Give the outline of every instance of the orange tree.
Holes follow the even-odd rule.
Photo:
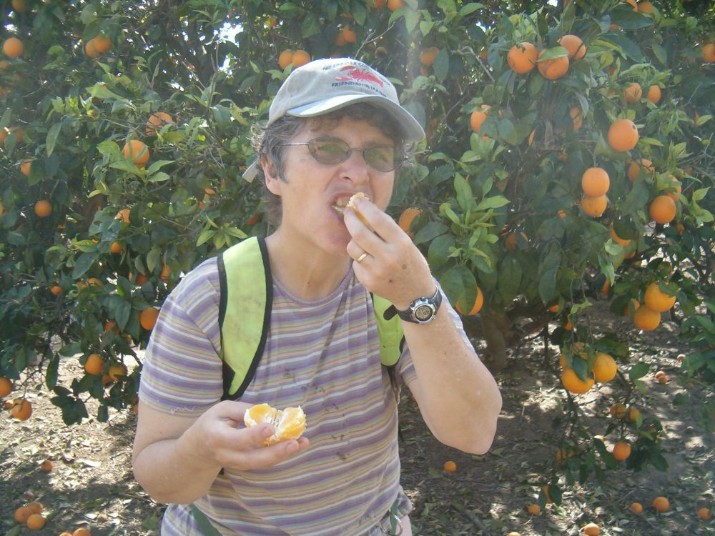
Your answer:
[[[241,172],[253,156],[248,140],[252,123],[265,118],[270,98],[290,70],[311,58],[339,55],[358,57],[386,73],[398,86],[404,103],[425,126],[427,138],[417,149],[415,163],[403,171],[390,210],[405,223],[453,302],[476,318],[466,322],[486,339],[488,358],[495,369],[505,365],[508,348],[526,328],[537,331],[558,323],[549,340],[560,349],[568,417],[559,456],[567,473],[582,476],[616,462],[603,442],[592,440],[578,424],[578,395],[615,372],[626,387],[626,398],[617,402],[608,432],[631,438],[630,466],[664,465],[657,448],[660,423],[629,411],[648,366],[631,362],[627,342],[590,332],[582,317],[596,298],[608,297],[615,312],[631,314],[638,329],[655,329],[668,310],[695,346],[685,365],[694,380],[711,384],[715,367],[713,317],[713,177],[712,136],[714,11],[702,2],[657,2],[638,5],[616,0],[473,2],[455,0],[226,1],[202,0],[190,3],[29,0],[22,11],[3,1],[0,143],[0,375],[10,379],[18,402],[25,390],[43,381],[69,424],[85,418],[87,396],[100,400],[99,418],[134,401],[142,366],[136,351],[145,347],[163,300],[186,272],[200,261],[251,234],[264,232],[257,186],[242,182]],[[64,383],[58,375],[63,362],[78,361],[83,369],[92,354],[91,372]]]

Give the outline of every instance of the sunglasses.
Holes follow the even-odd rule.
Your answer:
[[[398,168],[407,160],[403,152],[392,146],[373,146],[363,149],[352,148],[343,140],[332,138],[316,138],[306,142],[283,143],[278,146],[307,146],[311,155],[317,162],[327,165],[336,165],[346,161],[351,155],[353,151],[361,152],[367,165],[379,172],[389,172]]]

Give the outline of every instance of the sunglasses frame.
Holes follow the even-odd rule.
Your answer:
[[[354,150],[361,153],[366,164],[372,169],[381,173],[386,173],[400,169],[408,159],[404,152],[394,146],[395,156],[393,159],[393,167],[389,169],[379,169],[369,162],[365,153],[373,149],[382,149],[390,146],[374,146],[361,149],[352,147],[346,142],[338,138],[330,138],[318,137],[305,142],[295,142],[278,144],[278,147],[307,146],[310,154],[319,163],[325,165],[337,165],[342,163],[349,159]],[[318,151],[315,144],[322,142],[341,144],[346,148],[345,156],[342,160],[335,162],[330,162],[322,161],[315,155]]]

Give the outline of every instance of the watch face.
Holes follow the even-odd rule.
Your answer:
[[[427,304],[422,304],[415,308],[414,313],[415,318],[419,321],[424,321],[428,320],[432,317],[434,313],[434,309],[431,305]]]

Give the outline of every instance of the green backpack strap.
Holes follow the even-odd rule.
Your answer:
[[[377,322],[377,326],[380,342],[380,351],[381,361],[384,366],[391,367],[395,365],[399,360],[401,354],[404,337],[400,318],[392,313],[393,306],[389,301],[379,296],[372,294],[373,305]]]
[[[229,248],[218,257],[218,265],[220,284],[219,324],[221,331],[221,356],[223,363],[223,382],[224,390],[223,399],[238,399],[250,383],[264,351],[271,311],[273,287],[265,241],[255,237],[251,237]]]

